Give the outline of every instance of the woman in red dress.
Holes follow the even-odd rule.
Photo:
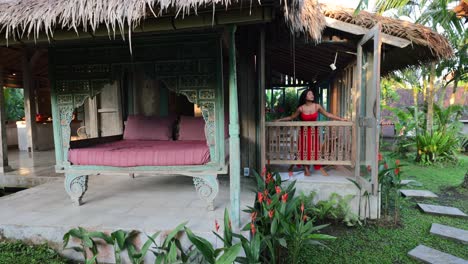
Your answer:
[[[317,121],[319,114],[320,113],[332,120],[345,121],[347,120],[327,112],[320,104],[315,103],[313,91],[310,89],[306,89],[301,95],[299,101],[299,106],[296,111],[291,116],[282,118],[275,121],[289,121],[294,120],[299,116],[301,121]],[[312,128],[308,126],[305,138],[304,135],[305,130],[301,128],[299,142],[299,156],[301,160],[318,160],[318,154],[320,145],[318,131],[318,127]],[[314,165],[314,170],[320,170],[324,176],[328,176],[325,170],[319,165]],[[311,175],[309,165],[304,165],[305,175],[309,176]],[[292,171],[293,165],[291,165],[288,171]],[[312,135],[312,130],[314,130],[314,135]],[[312,145],[314,149],[312,152]]]

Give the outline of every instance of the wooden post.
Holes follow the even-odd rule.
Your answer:
[[[3,88],[4,84],[3,79],[4,81],[3,74],[3,67],[4,66],[0,65],[0,175],[6,173],[4,172],[10,171],[10,168],[8,164],[7,138],[6,133],[6,118],[5,114],[4,93]]]
[[[229,33],[230,37],[229,44],[229,104],[230,123],[229,125],[230,163],[230,168],[229,172],[230,176],[230,190],[231,212],[232,222],[238,227],[240,227],[240,145],[239,130],[238,105],[237,82],[236,59],[235,34],[236,30],[236,26],[234,25],[229,27]]]
[[[29,54],[26,48],[23,53],[22,61],[23,77],[24,99],[24,107],[26,123],[26,127],[28,142],[29,151],[34,153],[35,149],[36,133],[35,114],[36,116],[35,109],[34,90],[34,85]]]
[[[262,27],[260,33],[259,49],[258,58],[258,70],[259,78],[258,76],[259,84],[259,117],[260,123],[259,131],[260,137],[259,135],[260,155],[260,162],[257,164],[260,164],[260,171],[265,167],[266,157],[266,153],[265,120],[265,93],[266,89],[265,84],[265,29],[266,28]]]

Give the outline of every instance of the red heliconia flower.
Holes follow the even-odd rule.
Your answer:
[[[301,203],[301,205],[300,209],[303,214],[305,208],[304,207],[304,203]]]
[[[288,172],[289,177],[292,177],[293,176],[293,172],[291,171]]]
[[[286,193],[281,196],[283,204],[284,202],[285,204],[288,198],[288,193]]]
[[[256,229],[254,223],[251,223],[250,226],[251,231],[252,235],[255,235],[256,231]]]
[[[280,186],[276,186],[275,189],[277,194],[281,193],[281,187]]]
[[[268,206],[269,205],[270,205],[272,201],[269,197],[266,201]]]
[[[399,168],[396,168],[394,171],[396,175],[398,175],[400,171]]]
[[[378,161],[382,161],[383,159],[383,157],[381,153],[378,153]]]
[[[263,202],[263,198],[264,198],[262,193],[260,192],[258,192],[258,199],[261,204]]]
[[[270,219],[273,218],[274,214],[274,210],[270,210],[268,213],[268,215]]]
[[[395,162],[396,166],[399,166],[400,164],[400,160],[396,160]]]
[[[370,172],[371,172],[372,168],[371,165],[368,165],[367,167],[367,171]]]
[[[251,213],[251,221],[254,222],[255,221],[257,216],[257,212],[255,211]]]
[[[215,220],[215,226],[216,232],[218,232],[220,227],[220,226],[217,220]]]
[[[262,178],[264,178],[266,174],[267,169],[266,168],[265,166],[262,170],[261,174]]]
[[[267,184],[272,180],[272,176],[271,173],[268,173],[266,178],[266,182]]]
[[[388,169],[389,168],[387,163],[384,163],[384,169]]]

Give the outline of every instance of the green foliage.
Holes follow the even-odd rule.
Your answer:
[[[72,229],[63,236],[64,246],[62,247],[66,248],[71,238],[75,238],[80,240],[80,247],[75,246],[70,248],[83,254],[85,260],[85,264],[93,264],[98,263],[97,259],[98,253],[98,240],[103,241],[108,244],[113,244],[112,238],[106,234],[102,232],[94,231],[88,231],[81,227],[75,228],[77,229]],[[92,256],[88,256],[88,252],[92,252]]]
[[[431,165],[437,163],[446,162],[450,162],[457,163],[457,154],[459,151],[459,142],[456,135],[453,133],[444,133],[436,130],[433,134],[426,132],[416,137],[416,144],[418,151],[418,156],[416,160],[426,165]]]
[[[41,264],[45,263],[52,264],[60,264],[71,263],[60,256],[57,252],[53,250],[45,244],[37,246],[33,246],[27,245],[21,242],[0,242],[0,264],[9,264],[13,263],[18,264]]]
[[[343,197],[336,193],[332,193],[328,200],[319,201],[316,205],[309,205],[310,207],[306,209],[307,213],[310,210],[316,221],[320,223],[323,223],[327,221],[342,222],[347,226],[353,226],[360,225],[359,217],[351,211],[349,204],[354,197],[354,195],[347,195]]]
[[[302,248],[307,244],[320,245],[319,240],[327,240],[334,239],[334,237],[316,233],[327,225],[317,226],[313,226],[312,216],[309,216],[305,210],[305,205],[308,201],[303,197],[295,197],[295,182],[293,182],[283,189],[279,173],[272,173],[264,170],[261,176],[254,172],[257,183],[256,198],[254,206],[245,211],[251,214],[251,223],[245,226],[243,230],[250,230],[252,235],[260,237],[260,260],[264,263],[277,263],[282,257],[281,252],[287,250],[289,255],[289,263],[299,263],[298,257]]]
[[[150,237],[148,237],[150,241],[152,241],[155,246],[152,251],[156,258],[155,264],[178,263],[184,263],[188,261],[189,257],[184,251],[180,242],[177,235],[183,231],[187,223],[188,222],[184,222],[171,231],[165,238],[161,245],[158,246],[155,240],[158,234],[158,233]]]
[[[266,113],[266,121],[272,121],[278,119],[282,117],[289,116],[294,113],[297,109],[299,101],[297,92],[299,88],[285,87],[284,90],[284,97],[283,94],[283,90],[279,89],[267,90],[266,93],[267,110]]]
[[[386,107],[393,112],[396,118],[394,121],[397,132],[396,143],[398,153],[405,156],[412,155],[416,161],[420,162],[425,165],[441,164],[448,163],[456,163],[458,155],[466,143],[466,136],[461,133],[462,123],[458,121],[462,114],[463,110],[463,106],[452,105],[446,108],[443,108],[435,104],[434,107],[434,129],[432,133],[425,131],[427,107],[423,107],[420,112],[414,111],[414,107],[408,107],[404,109]],[[418,119],[414,118],[415,112],[418,113]]]
[[[4,97],[6,116],[7,120],[21,120],[22,117],[24,117],[24,98],[23,91],[22,89],[18,89],[8,88],[9,89],[4,89]]]

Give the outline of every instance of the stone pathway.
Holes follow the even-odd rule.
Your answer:
[[[468,216],[459,209],[454,207],[441,206],[426,204],[418,203],[418,206],[426,213],[432,214],[449,216],[462,217],[466,217]]]
[[[454,240],[460,242],[464,244],[468,244],[468,231],[466,230],[461,229],[443,225],[435,223],[433,223],[431,227],[430,233],[436,235],[446,238]]]
[[[409,256],[417,260],[421,261],[425,263],[436,264],[468,264],[468,261],[454,256],[434,249],[428,247],[423,245],[419,245],[408,253]]]
[[[407,185],[411,183],[415,183],[417,181],[413,180],[401,180],[400,183],[402,185]]]
[[[409,256],[424,263],[437,264],[468,264],[468,261],[423,245],[419,245],[408,253]],[[468,231],[466,230],[456,228],[435,223],[433,223],[431,227],[430,234],[436,235],[454,240],[468,245]],[[467,215],[458,208],[428,204],[418,203],[418,205],[425,213],[438,215],[460,217],[467,217]],[[427,190],[400,190],[401,193],[407,197],[415,197],[434,198],[439,196]],[[402,186],[411,182],[412,180],[401,181]]]
[[[438,196],[432,192],[431,191],[423,190],[411,190],[403,189],[399,191],[405,196],[408,197],[418,197],[433,198],[437,198]]]

